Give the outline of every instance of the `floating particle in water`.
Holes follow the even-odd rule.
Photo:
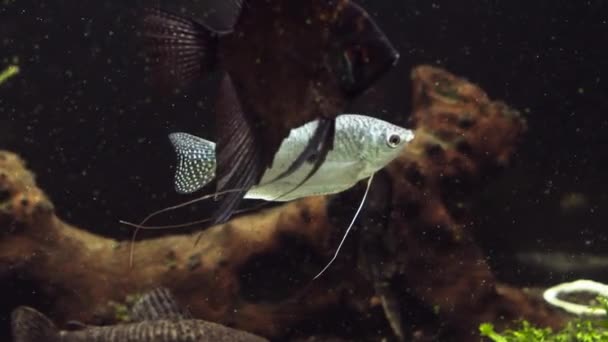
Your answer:
[[[577,192],[571,192],[562,195],[560,199],[560,206],[562,213],[568,214],[572,214],[579,213],[583,211],[589,207],[589,202],[587,197],[585,194]]]

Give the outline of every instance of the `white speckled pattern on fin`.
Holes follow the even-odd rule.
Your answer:
[[[200,189],[210,182],[215,176],[216,161],[215,156],[215,144],[207,140],[185,133],[171,133],[169,138],[176,152],[178,161],[175,176],[175,188],[177,192],[183,194],[192,193]]]

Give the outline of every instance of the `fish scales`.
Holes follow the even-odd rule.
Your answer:
[[[226,341],[259,342],[267,340],[245,332],[233,330],[214,323],[194,319],[184,320],[173,319],[166,320],[149,321],[112,326],[90,327],[77,331],[61,331],[55,337],[50,336],[40,339],[18,339],[14,342],[50,341],[55,342],[138,342],[150,341],[161,342],[177,342]],[[38,329],[34,326],[23,326],[27,329]]]
[[[88,340],[95,341],[116,341],[121,340],[128,341],[141,340],[142,338],[152,340],[154,333],[153,329],[157,329],[161,326],[155,324],[155,326],[150,330],[147,324],[137,323],[123,327],[116,327],[112,326],[106,327],[94,327],[83,331],[67,332],[62,332],[62,341],[84,341]]]
[[[116,342],[120,341],[129,342],[154,341],[163,342],[173,342],[220,341],[255,341],[251,339],[243,339],[238,337],[232,336],[228,340],[225,333],[217,334],[213,329],[209,329],[209,322],[193,320],[159,320],[161,321],[135,323],[126,325],[102,327],[94,327],[81,331],[67,331],[61,332],[59,341],[64,342],[82,342],[86,341],[97,342]],[[258,339],[260,342],[264,339]]]
[[[331,150],[317,173],[312,176],[302,185],[296,188],[299,183],[305,179],[314,166],[310,163],[305,164],[291,175],[273,182],[270,182],[290,166],[291,156],[296,155],[304,150],[308,138],[316,128],[317,122],[311,122],[296,130],[284,142],[274,160],[273,167],[264,174],[259,186],[253,186],[244,198],[287,201],[303,197],[336,193],[351,187],[358,181],[371,175],[377,169],[369,167],[376,159],[391,160],[399,154],[398,149],[387,148],[387,155],[376,154],[373,137],[376,133],[380,136],[385,134],[384,129],[390,129],[391,134],[403,134],[403,143],[407,142],[407,131],[374,118],[360,115],[340,115],[336,122],[336,132],[333,151]],[[381,144],[386,147],[384,139]],[[374,127],[379,127],[377,132]]]
[[[262,342],[268,340],[247,332],[241,331],[203,320],[182,317],[192,317],[189,312],[179,307],[169,290],[165,288],[158,288],[144,295],[136,302],[131,310],[131,316],[136,322],[106,326],[86,326],[79,330],[60,330],[46,316],[32,308],[23,306],[19,307],[13,311],[11,318],[14,342],[124,342],[222,342],[226,341],[247,342]]]

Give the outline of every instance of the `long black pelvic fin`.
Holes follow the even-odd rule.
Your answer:
[[[141,23],[144,52],[147,66],[150,70],[151,79],[156,84],[168,87],[184,87],[194,80],[204,77],[209,73],[216,69],[218,42],[221,33],[192,20],[157,8],[144,8],[142,12]]]
[[[230,189],[240,189],[242,190],[224,195],[212,219],[214,224],[219,224],[227,221],[236,209],[246,193],[251,187],[258,183],[263,173],[262,152],[258,143],[252,123],[245,113],[234,84],[229,74],[227,72],[221,81],[218,95],[216,119],[217,142],[216,147],[216,175],[218,192]]]
[[[318,125],[304,150],[300,154],[288,168],[273,180],[269,181],[269,183],[279,180],[290,175],[301,167],[306,162],[314,163],[312,168],[304,179],[291,189],[277,197],[277,200],[291,193],[297,189],[307,181],[315,174],[325,161],[329,151],[333,149],[333,145],[335,133],[335,119],[321,118],[318,121]]]

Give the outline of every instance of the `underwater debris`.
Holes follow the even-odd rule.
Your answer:
[[[386,192],[373,195],[374,185],[371,190],[369,206],[378,209],[376,233],[361,232],[367,242],[375,242],[379,248],[365,249],[368,267],[352,267],[359,250],[346,245],[329,273],[315,282],[309,282],[319,269],[331,258],[346,225],[332,222],[328,197],[311,197],[235,218],[228,223],[206,229],[198,245],[193,248],[191,235],[174,235],[137,242],[136,269],[128,266],[128,245],[72,227],[53,215],[52,206],[20,159],[12,153],[0,152],[0,202],[0,280],[19,274],[20,279],[37,279],[37,299],[50,303],[48,311],[59,326],[72,319],[91,324],[110,321],[113,315],[106,303],[120,300],[130,293],[142,293],[159,286],[169,287],[179,303],[186,303],[195,317],[278,339],[308,321],[318,320],[323,314],[354,313],[367,319],[357,321],[360,326],[386,310],[392,327],[406,336],[410,334],[408,311],[419,302],[442,321],[440,325],[417,326],[416,334],[435,336],[438,330],[458,341],[478,341],[477,328],[481,322],[499,322],[522,318],[542,326],[560,327],[563,318],[520,290],[498,284],[466,227],[468,213],[460,206],[498,170],[506,166],[526,128],[524,119],[503,103],[492,101],[478,87],[439,68],[422,66],[413,70],[414,110],[415,137],[399,157],[376,175],[374,182],[384,179]],[[200,266],[190,271],[190,256],[200,252]],[[24,196],[28,199],[27,211],[16,205]],[[340,195],[361,198],[356,190]],[[434,91],[438,82],[444,82],[440,93]],[[340,329],[333,325],[331,333],[340,333]]]
[[[11,65],[1,72],[0,73],[0,85],[12,77],[19,73],[20,69],[17,65]]]
[[[608,279],[606,272],[608,268],[608,255],[604,254],[590,253],[578,253],[555,251],[522,251],[514,254],[516,255],[509,261],[516,266],[522,265],[522,269],[529,269],[526,279],[531,279],[533,278],[545,281],[554,277],[594,279],[604,282]]]
[[[128,294],[123,302],[108,301],[108,307],[112,309],[114,313],[112,321],[119,322],[117,323],[124,322],[131,322],[132,320],[131,313],[131,309],[136,302],[142,297],[142,294]]]
[[[590,205],[588,197],[584,194],[579,192],[570,192],[562,195],[559,203],[561,211],[565,214],[579,214],[585,212],[589,209]]]

